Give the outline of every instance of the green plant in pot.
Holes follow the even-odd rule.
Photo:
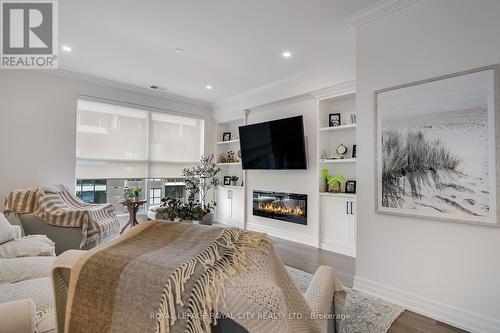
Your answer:
[[[205,214],[200,223],[209,225],[213,224],[213,218],[214,220],[216,201],[207,201],[207,196],[210,190],[215,190],[222,184],[218,176],[221,170],[214,162],[214,155],[209,155],[207,156],[202,156],[199,164],[191,168],[182,169],[182,175],[185,179],[186,188],[189,192],[193,199],[198,196],[201,200],[200,203]]]
[[[238,182],[239,178],[238,176],[231,176],[230,178],[231,186],[236,186],[237,184],[237,180]]]
[[[341,192],[341,184],[345,183],[347,181],[346,177],[345,177],[341,175],[334,176],[330,175],[328,170],[329,169],[325,168],[321,170],[321,175],[325,181],[325,191],[328,192]]]
[[[157,212],[157,216],[161,219],[173,221],[178,220],[201,221],[205,215],[205,211],[202,207],[201,203],[197,200],[195,200],[194,196],[190,195],[186,203],[176,198],[163,198],[161,208]]]
[[[129,189],[130,188],[125,189],[124,196],[125,199],[131,199],[138,200],[142,191],[140,188],[136,187],[135,188]]]

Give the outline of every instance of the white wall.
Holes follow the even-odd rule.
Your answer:
[[[495,228],[382,215],[374,213],[374,111],[373,92],[379,89],[492,64],[500,63],[500,0],[422,0],[416,4],[357,28],[357,94],[358,128],[357,134],[358,150],[358,225],[356,275],[355,287],[404,304],[425,314],[473,331],[500,332],[500,228]]]
[[[169,98],[147,93],[140,93],[131,89],[117,87],[91,80],[72,79],[43,72],[6,70],[0,70],[0,207],[3,207],[3,199],[8,192],[14,189],[56,183],[62,183],[74,188],[75,176],[76,105],[78,95],[87,95],[100,98],[143,105],[153,108],[159,108],[158,111],[187,113],[205,118],[206,152],[213,152],[214,128],[209,105],[200,102],[183,98]]]
[[[318,189],[317,170],[318,166],[317,145],[317,101],[311,97],[307,100],[295,101],[262,108],[250,112],[247,123],[255,123],[295,116],[303,115],[307,149],[307,156],[308,170],[248,170],[246,176],[247,206],[247,225],[249,229],[268,233],[273,236],[283,238],[313,246],[318,246],[317,229],[319,224],[318,201]],[[277,220],[253,216],[252,211],[253,190],[257,190],[300,193],[308,195],[308,224],[305,226]]]

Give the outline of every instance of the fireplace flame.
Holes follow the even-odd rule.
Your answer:
[[[285,207],[285,206],[273,203],[260,203],[258,207],[258,209],[263,211],[280,214],[285,215],[291,215],[304,216],[304,210],[299,207],[291,208]]]

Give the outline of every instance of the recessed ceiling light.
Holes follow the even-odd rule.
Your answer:
[[[291,56],[291,52],[289,51],[284,51],[282,54],[283,57],[286,58],[290,58]]]
[[[214,88],[210,85],[208,85],[207,84],[206,89],[210,90]]]
[[[63,51],[67,52],[71,52],[72,50],[72,48],[68,46],[63,46],[61,47]]]
[[[176,53],[180,54],[184,52],[184,50],[180,48],[177,48],[175,49]]]

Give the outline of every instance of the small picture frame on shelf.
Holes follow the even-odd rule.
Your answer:
[[[231,176],[224,176],[223,181],[223,185],[225,186],[229,186],[231,183]]]
[[[339,113],[332,113],[334,114],[329,114],[329,127],[341,126],[341,114]]]
[[[356,193],[356,181],[347,181],[345,187],[345,193],[349,193],[354,194]]]
[[[224,132],[223,135],[222,141],[224,142],[232,140],[231,139],[231,132]]]
[[[352,156],[351,156],[354,160],[357,156],[357,146],[355,145],[353,145],[352,152]]]

